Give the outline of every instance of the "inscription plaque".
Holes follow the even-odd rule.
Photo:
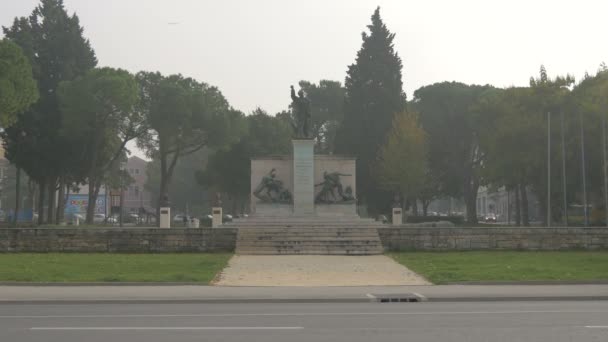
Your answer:
[[[314,214],[314,140],[293,140],[293,206],[294,214],[299,215],[310,215]]]

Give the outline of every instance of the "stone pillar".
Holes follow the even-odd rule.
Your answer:
[[[212,228],[216,228],[222,225],[222,216],[223,218],[222,211],[222,207],[213,207],[212,210]]]
[[[393,208],[392,211],[392,224],[395,225],[400,225],[403,223],[403,219],[402,208]]]
[[[160,208],[159,227],[162,228],[170,228],[171,226],[171,222],[170,207],[162,207]]]
[[[293,140],[293,211],[294,215],[314,215],[315,211],[314,202],[314,140],[306,139],[308,140]]]

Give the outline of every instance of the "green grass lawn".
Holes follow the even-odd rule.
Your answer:
[[[207,284],[225,267],[232,254],[82,254],[58,253],[40,254],[20,253],[18,254],[0,254],[0,281],[39,282],[199,282]]]
[[[536,280],[549,281],[567,280],[572,281],[608,280],[608,251],[595,252],[581,251],[549,252],[540,252],[500,251],[482,252],[472,251],[470,252],[412,252],[394,253],[388,254],[402,264],[436,284],[452,282],[483,281],[532,281]]]

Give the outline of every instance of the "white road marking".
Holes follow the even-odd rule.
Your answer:
[[[298,330],[305,329],[302,327],[32,327],[28,330],[39,331],[107,331],[130,330]]]
[[[26,315],[0,316],[0,319],[42,319],[65,318],[165,318],[198,317],[240,317],[263,316],[269,317],[288,316],[379,316],[402,315],[483,315],[490,314],[494,315],[509,314],[558,314],[589,313],[608,313],[606,310],[600,311],[579,311],[557,310],[539,310],[537,311],[440,311],[418,312],[327,312],[305,313],[237,313],[215,314],[129,314],[107,315]]]
[[[426,301],[427,299],[428,298],[423,295],[419,293],[413,292],[414,295],[420,298],[421,301]]]
[[[585,326],[585,328],[600,329],[608,329],[608,326]]]

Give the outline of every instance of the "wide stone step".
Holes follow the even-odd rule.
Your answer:
[[[382,254],[382,252],[373,250],[368,251],[366,250],[362,251],[340,250],[333,251],[317,250],[283,251],[271,251],[249,250],[244,250],[236,253],[243,255],[373,255]]]
[[[324,227],[309,227],[289,228],[285,227],[263,228],[244,228],[238,230],[236,249],[237,254],[285,254],[358,255],[381,254],[383,250],[377,228],[370,228]]]
[[[234,218],[232,222],[246,222],[269,221],[298,221],[313,222],[317,221],[322,222],[349,221],[372,222],[378,222],[372,218],[361,218],[357,216],[295,216],[280,217],[272,216],[254,216],[256,217],[240,218]]]
[[[324,224],[304,223],[300,224],[284,223],[269,223],[267,224],[258,224],[236,225],[238,224],[231,225],[225,224],[221,227],[230,228],[256,229],[269,228],[310,228],[327,229],[350,228],[365,228],[369,229],[373,228],[378,229],[386,226],[382,225],[358,224],[351,224],[347,223],[339,224],[331,223],[333,224]]]
[[[320,227],[300,227],[296,228],[288,227],[260,227],[242,228],[241,233],[251,233],[264,232],[264,231],[276,233],[299,232],[316,232],[320,233],[325,232],[344,232],[371,231],[377,231],[378,227],[327,227],[324,226]]]
[[[378,239],[372,236],[343,237],[334,237],[312,236],[303,238],[301,237],[276,237],[269,236],[265,237],[241,237],[237,238],[237,243],[250,242],[284,242],[282,241],[290,242],[297,241],[295,242],[320,241],[325,241],[330,242],[334,241],[339,242],[349,242],[372,241],[378,241]]]
[[[269,233],[261,233],[257,234],[251,233],[245,233],[239,234],[239,236],[246,237],[291,237],[349,237],[372,236],[377,236],[377,234],[370,233],[366,232],[352,233],[325,233],[321,232],[317,234],[308,232],[302,232],[300,233],[275,233],[277,234]]]
[[[343,251],[349,250],[372,251],[381,251],[383,246],[376,244],[348,245],[336,245],[314,244],[305,244],[303,245],[272,245],[250,246],[238,246],[238,252],[243,250],[276,251],[304,250]]]
[[[291,235],[287,236],[259,235],[251,236],[241,236],[237,237],[237,241],[270,241],[293,240],[298,240],[302,241],[311,240],[353,240],[378,240],[376,236],[372,235],[345,235],[341,236],[321,235]]]
[[[331,247],[336,246],[380,246],[381,244],[376,241],[372,241],[368,240],[364,241],[354,241],[350,240],[340,241],[335,241],[319,240],[317,241],[264,241],[252,242],[238,242],[236,247],[253,246],[265,247],[280,246],[327,246]]]

